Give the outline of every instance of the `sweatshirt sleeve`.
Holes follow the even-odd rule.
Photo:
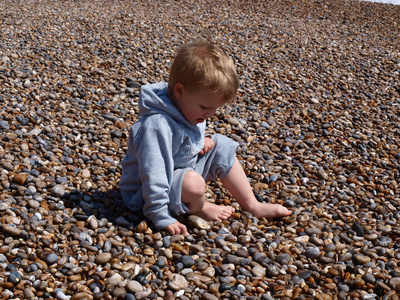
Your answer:
[[[174,167],[173,152],[174,143],[172,139],[176,139],[180,136],[171,130],[170,126],[165,118],[158,116],[153,116],[146,119],[136,135],[135,142],[137,153],[139,172],[142,188],[144,203],[143,211],[146,217],[154,224],[157,229],[163,229],[167,226],[177,221],[169,212],[169,189],[172,183]]]

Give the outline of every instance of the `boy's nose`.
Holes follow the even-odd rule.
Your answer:
[[[207,111],[204,115],[207,119],[208,118],[212,117],[215,113],[216,110],[215,109],[211,109]]]

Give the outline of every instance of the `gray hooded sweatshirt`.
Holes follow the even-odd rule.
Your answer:
[[[127,154],[122,163],[122,176],[120,182],[120,187],[125,204],[133,211],[143,211],[144,215],[154,224],[156,228],[161,229],[177,221],[170,213],[183,214],[189,212],[188,208],[182,204],[177,207],[171,207],[171,203],[177,202],[170,200],[170,191],[173,181],[174,171],[178,169],[194,168],[199,152],[204,148],[205,122],[195,125],[190,124],[167,96],[167,83],[158,83],[142,86],[139,101],[139,120],[133,124],[130,130],[130,134]]]

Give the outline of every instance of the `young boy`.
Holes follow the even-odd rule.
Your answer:
[[[187,213],[198,215],[209,221],[228,219],[234,210],[233,207],[216,205],[205,200],[205,187],[207,182],[219,178],[243,209],[249,211],[256,217],[264,217],[268,218],[288,216],[292,212],[280,205],[257,202],[255,196],[242,167],[236,157],[237,143],[222,135],[205,136],[206,119],[214,115],[216,110],[235,97],[238,87],[238,77],[232,60],[219,46],[205,43],[183,45],[178,51],[172,66],[168,83],[151,84],[142,87],[139,102],[139,119],[131,128],[127,154],[122,163],[122,175],[120,186],[125,205],[132,211],[141,211],[159,229],[166,229],[172,234],[187,234],[187,227],[178,221],[175,217]]]

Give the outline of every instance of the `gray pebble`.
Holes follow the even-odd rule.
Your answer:
[[[66,191],[64,189],[61,185],[57,185],[53,187],[51,191],[52,196],[56,197],[60,197],[60,198],[64,196],[66,193]]]
[[[51,265],[57,262],[59,258],[58,257],[57,255],[53,253],[54,254],[50,254],[46,256],[46,262],[50,265]]]
[[[320,251],[318,247],[311,247],[306,250],[305,254],[308,258],[315,259],[319,257],[320,255]]]
[[[10,273],[8,277],[8,280],[14,284],[15,285],[19,284],[21,282],[22,278],[21,273],[17,271],[14,271]]]

